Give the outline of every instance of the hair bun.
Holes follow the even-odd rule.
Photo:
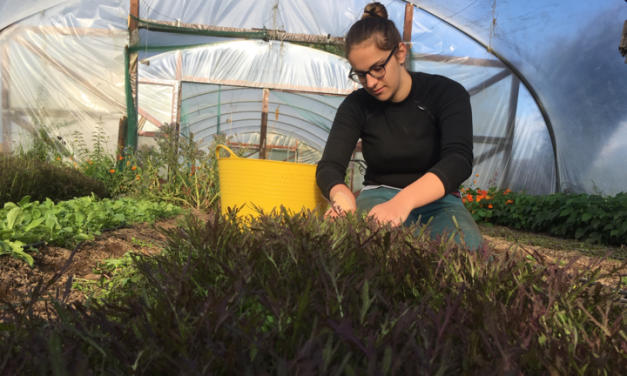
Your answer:
[[[384,5],[378,2],[374,2],[366,5],[362,18],[363,19],[371,17],[380,17],[386,19],[388,19],[388,13]]]

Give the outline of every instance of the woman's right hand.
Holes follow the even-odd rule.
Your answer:
[[[356,202],[354,196],[347,186],[343,184],[338,184],[331,189],[330,194],[331,202],[331,206],[325,214],[325,217],[329,217],[334,218],[342,215],[347,212],[352,212],[356,211]]]

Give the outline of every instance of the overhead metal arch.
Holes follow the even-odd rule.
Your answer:
[[[316,124],[301,118],[294,116],[286,114],[282,114],[281,116],[295,119],[303,122],[304,123],[310,124],[321,130],[328,130],[328,129],[321,127]],[[188,127],[191,127],[193,125],[198,124],[204,121],[210,120],[211,119],[216,118],[219,116],[216,114],[209,114],[212,116],[202,117],[202,118],[188,124]],[[241,111],[243,112],[238,112],[238,114],[249,113],[253,113],[257,114],[259,112],[249,111]],[[238,119],[232,122],[239,121],[242,119]],[[272,120],[273,123],[279,120]],[[221,122],[221,124],[225,124],[225,122]],[[259,120],[261,119],[256,119]]]
[[[417,0],[411,1],[405,1],[413,4],[420,10],[439,20],[449,26],[460,32],[484,48],[499,59],[502,63],[514,73],[525,86],[534,100],[539,109],[548,130],[553,150],[556,175],[556,182],[555,191],[560,192],[561,187],[557,148],[555,133],[549,116],[547,111],[534,88],[530,83],[512,63],[506,58],[473,36],[462,29],[457,27],[446,20],[425,9],[417,3]]]
[[[323,149],[325,142],[322,138],[306,129],[299,127],[293,125],[293,124],[281,121],[277,121],[276,124],[284,125],[284,127],[273,127],[278,128],[285,130],[294,129],[301,131],[305,134],[308,134],[316,139],[320,140],[322,142],[315,142],[316,145]],[[246,119],[239,119],[233,122],[233,128],[234,130],[238,128],[235,124],[240,123],[245,121],[258,122],[260,118],[248,118]],[[217,130],[217,125],[213,125],[195,133],[195,136],[201,137],[201,134],[205,132],[209,132],[209,134],[215,134],[215,132],[210,132],[213,127]],[[257,131],[258,133],[259,129],[257,125]]]
[[[303,111],[313,114],[319,117],[329,121],[331,124],[333,121],[333,119],[328,118],[310,110],[299,106],[297,106],[271,101],[269,103],[273,104],[282,105],[286,105],[292,108],[296,108]],[[200,111],[214,107],[218,106],[220,104],[213,104],[198,108],[198,107],[193,110],[184,114],[187,115]],[[240,101],[236,102],[229,102],[230,104],[245,103],[261,103],[261,101]],[[319,128],[326,130],[328,133],[330,130],[330,128],[322,128],[316,124],[309,122],[313,125],[315,125]],[[299,119],[301,118],[286,114],[281,114],[281,116],[287,116]],[[236,113],[250,112],[252,111],[239,111]],[[211,117],[202,118],[202,120],[211,118]],[[190,122],[190,125],[197,123],[195,122]],[[216,115],[212,117],[218,117]]]

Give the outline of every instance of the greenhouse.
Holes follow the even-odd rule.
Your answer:
[[[452,78],[469,94],[472,119],[472,172],[456,193],[487,241],[467,254],[458,221],[451,237],[425,238],[424,221],[411,228],[349,216],[345,222],[328,219],[336,199],[314,187],[317,203],[331,204],[325,215],[294,215],[286,202],[245,220],[225,201],[231,189],[247,195],[265,194],[271,182],[289,191],[267,193],[288,202],[290,184],[300,184],[299,170],[313,178],[342,104],[362,87],[345,53],[350,28],[364,15],[370,0],[0,0],[0,276],[0,372],[56,374],[297,374],[585,374],[587,367],[606,374],[624,374],[627,364],[625,267],[627,226],[627,2],[619,0],[382,0],[406,48],[405,70]],[[367,165],[361,138],[352,149],[345,182],[356,198],[364,188]],[[246,166],[225,179],[225,159],[296,164],[288,174]],[[37,305],[56,287],[55,305]],[[49,359],[40,366],[27,365],[40,357]]]
[[[343,57],[305,46],[309,41],[332,47],[358,17],[365,2],[256,2],[254,12],[241,12],[247,1],[210,2],[130,1],[41,1],[26,3],[8,2],[3,3],[0,38],[2,65],[2,147],[6,152],[27,141],[42,126],[55,136],[67,137],[76,130],[88,135],[99,122],[110,137],[110,149],[117,148],[120,117],[128,116],[128,145],[146,144],[163,123],[179,123],[181,133],[192,132],[205,139],[221,131],[245,143],[258,143],[263,108],[270,114],[263,137],[281,137],[281,144],[308,150],[306,161],[314,163],[323,149],[336,107],[357,85],[346,78],[349,66]],[[540,194],[559,192],[592,192],[594,186],[608,194],[620,193],[627,182],[627,175],[620,173],[626,150],[627,88],[623,85],[625,64],[616,50],[626,6],[610,0],[590,5],[554,1],[546,10],[542,2],[519,5],[491,2],[468,4],[464,1],[391,1],[387,6],[394,21],[411,47],[411,69],[447,76],[463,84],[472,96],[475,151],[474,171],[485,186],[492,179],[500,187]],[[521,8],[529,8],[531,16],[520,19]],[[129,40],[128,26],[135,32]]]

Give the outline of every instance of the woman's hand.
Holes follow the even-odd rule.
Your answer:
[[[412,210],[410,206],[400,200],[395,200],[394,198],[386,202],[375,206],[370,210],[369,215],[374,217],[377,220],[384,223],[389,222],[393,226],[399,226],[403,224]]]
[[[325,214],[325,217],[329,217],[334,218],[347,212],[354,212],[356,209],[355,199],[353,194],[348,188],[348,187],[342,184],[339,184],[332,188],[330,193],[331,201],[331,206]]]

